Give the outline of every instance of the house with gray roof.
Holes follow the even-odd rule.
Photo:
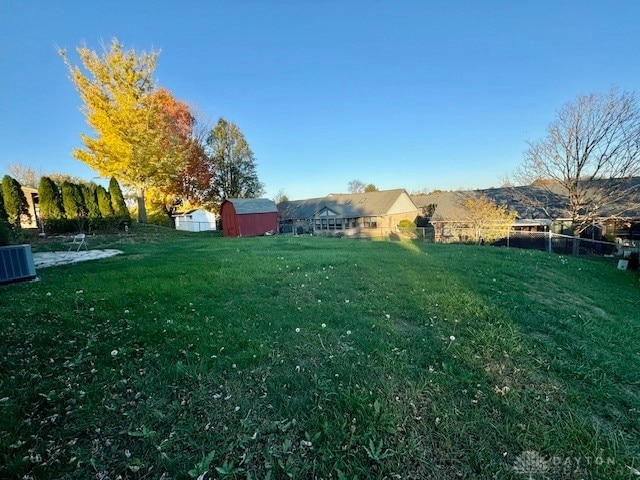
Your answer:
[[[278,205],[278,212],[280,229],[281,233],[352,236],[366,236],[371,237],[388,235],[395,232],[400,221],[405,220],[415,221],[420,212],[404,189],[389,190],[352,194],[331,194],[324,197],[283,202]]]
[[[566,207],[568,201],[564,192],[559,187],[527,185],[470,191],[437,191],[424,195],[412,196],[412,199],[421,212],[421,216],[431,223],[435,229],[436,241],[445,241],[456,236],[455,231],[463,226],[465,216],[463,201],[470,196],[484,195],[493,200],[499,205],[506,205],[510,211],[516,213],[516,220],[511,230],[533,232],[553,231],[555,233],[571,234],[572,221]],[[640,191],[640,178],[620,180],[625,183],[624,188],[629,194],[623,195],[600,207],[599,216],[594,218],[593,225],[584,232],[583,236],[598,239],[605,236],[611,239],[618,237],[633,239],[640,238],[640,203],[637,196]]]

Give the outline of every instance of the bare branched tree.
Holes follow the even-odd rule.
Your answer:
[[[286,194],[284,189],[280,189],[276,194],[274,198],[273,199],[274,203],[278,204],[280,203],[289,201],[289,199],[287,195]]]
[[[12,164],[8,166],[8,170],[10,175],[14,178],[23,186],[34,188],[37,188],[41,177],[44,175],[42,171],[36,171],[33,167],[27,166],[18,163],[16,164]]]
[[[640,174],[640,111],[634,94],[613,89],[607,93],[580,96],[564,105],[548,128],[546,137],[530,143],[523,163],[514,176],[520,184],[533,186],[531,192],[545,191],[552,195],[557,195],[564,199],[563,207],[573,224],[574,235],[578,235],[596,220],[623,216],[638,200],[638,184],[631,178]]]
[[[348,192],[351,193],[363,193],[365,190],[366,184],[358,179],[354,179],[348,182]]]

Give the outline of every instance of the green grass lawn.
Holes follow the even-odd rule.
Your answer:
[[[39,270],[37,282],[0,287],[0,478],[245,478],[392,479],[513,478],[633,479],[632,468],[640,469],[640,280],[636,273],[617,270],[614,261],[571,258],[525,250],[334,239],[273,237],[239,239],[139,234],[90,239],[90,247],[121,248],[126,254],[103,260]]]

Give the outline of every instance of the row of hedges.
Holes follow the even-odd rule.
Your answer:
[[[90,219],[86,218],[66,219],[50,219],[42,221],[44,232],[48,235],[64,234],[74,232],[86,232],[91,234],[100,233],[115,233],[124,230],[125,224],[130,222],[129,218],[115,217],[105,218],[94,218]]]

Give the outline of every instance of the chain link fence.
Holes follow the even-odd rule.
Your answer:
[[[359,240],[379,240],[394,241],[410,239],[431,243],[453,243],[474,244],[478,243],[510,248],[532,249],[564,255],[617,255],[622,256],[627,250],[638,251],[640,246],[633,242],[629,245],[592,239],[580,238],[549,232],[510,230],[506,231],[503,237],[492,242],[476,241],[478,237],[476,230],[467,228],[459,228],[438,231],[432,227],[417,227],[415,231],[409,232],[396,228],[354,229],[339,231],[298,231],[291,229],[280,233],[299,235],[310,235],[351,238]]]

